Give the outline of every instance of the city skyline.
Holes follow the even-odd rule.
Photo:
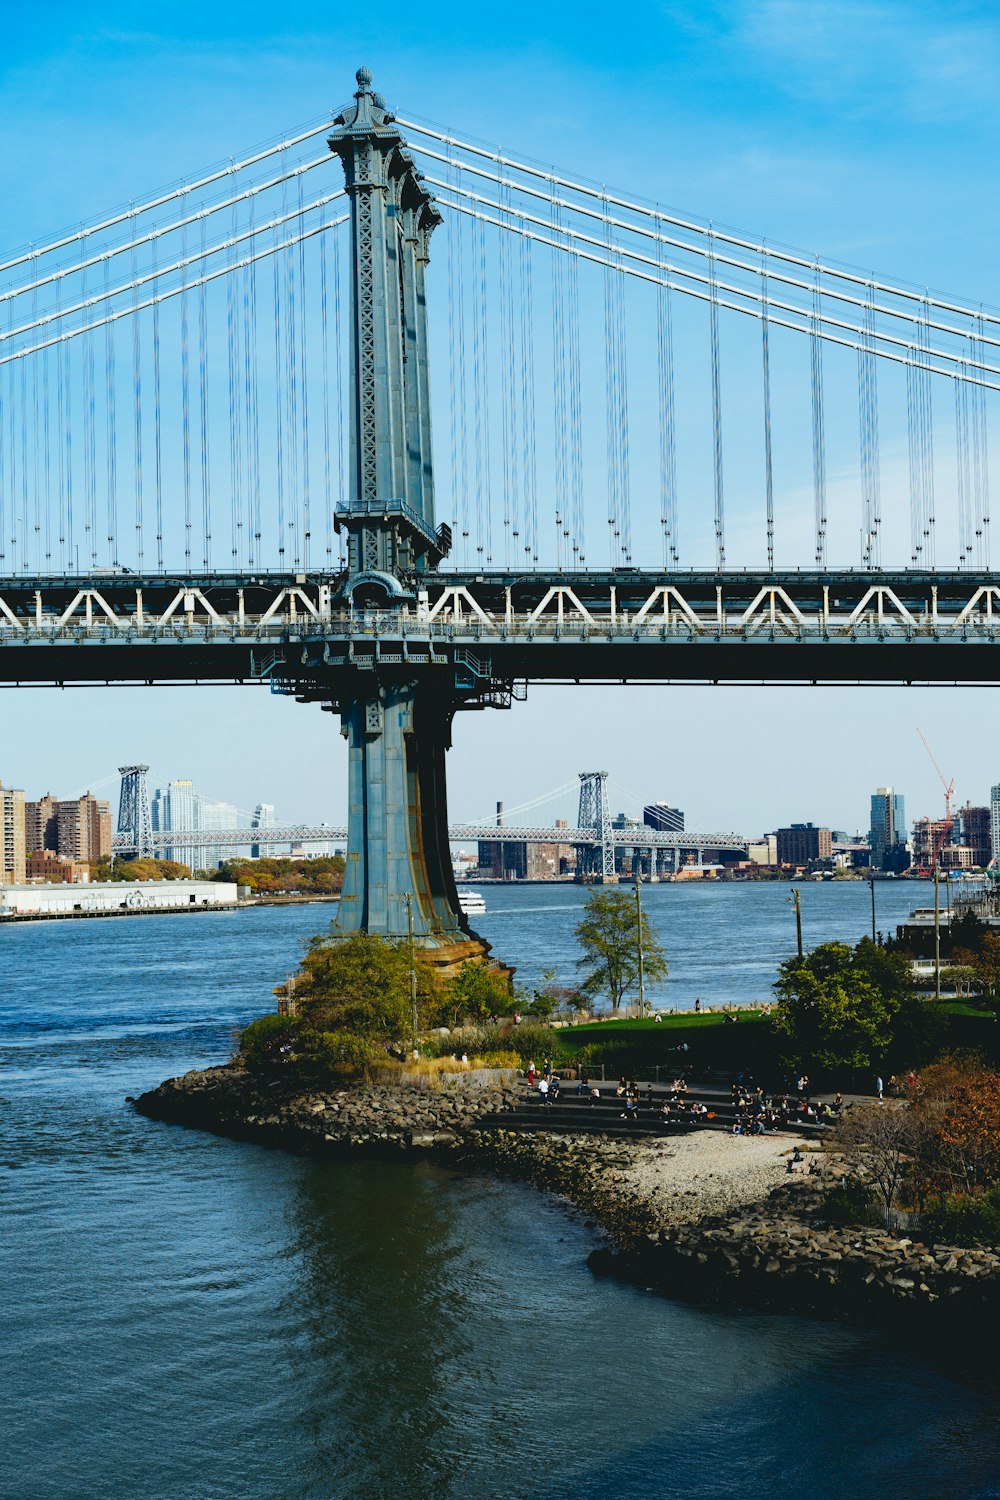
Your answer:
[[[753,800],[715,786],[707,794],[695,780],[682,785],[674,774],[666,781],[662,773],[629,787],[613,769],[608,777],[611,815],[641,822],[653,806],[669,810],[672,823],[693,832],[737,831],[755,839],[784,827],[807,823],[867,838],[871,828],[876,792],[894,792],[906,832],[918,821],[943,817],[943,797],[939,781],[935,800],[932,786],[928,806],[914,801],[898,779],[873,778],[851,806],[842,794],[832,801],[829,787],[815,786],[793,796],[776,788],[770,798],[772,816],[757,821],[748,810]],[[195,776],[173,774],[160,763],[147,773],[151,804],[172,789],[188,788],[198,803],[210,810],[212,822],[194,824],[185,820],[163,823],[162,830],[154,811],[154,830],[177,831],[187,828],[249,828],[262,807],[271,826],[320,825],[344,826],[347,813],[327,813],[300,788],[297,814],[278,804],[260,797],[257,773],[234,766],[222,787],[216,762],[207,791]],[[575,827],[578,795],[578,766],[568,767],[563,758],[556,769],[560,779],[549,795],[536,774],[523,783],[527,795],[516,801],[500,780],[478,793],[475,813],[456,809],[450,797],[450,823],[490,822],[495,818],[498,801],[503,804],[505,821],[546,826],[562,818]],[[75,783],[71,799],[88,793],[108,798],[116,827],[119,777],[117,768],[77,788],[77,769],[69,761],[60,781],[52,780],[57,800],[70,800],[63,792],[66,782]],[[951,808],[956,819],[965,806],[990,809],[991,803],[1000,819],[996,782],[983,787],[959,785],[957,780]],[[3,785],[23,791],[27,802],[51,793],[50,785],[36,793],[37,773],[25,788],[10,769],[17,756],[8,757]],[[250,791],[245,803],[232,789],[234,779]],[[817,809],[833,805],[841,811],[825,816]],[[732,817],[719,816],[718,806],[731,808]],[[713,779],[702,769],[702,786]],[[880,752],[878,765],[886,764],[884,752]],[[851,785],[859,779],[852,772]]]

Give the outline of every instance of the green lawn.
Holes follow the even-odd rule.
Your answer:
[[[653,1068],[688,1067],[695,1073],[748,1071],[774,1082],[782,1080],[789,1068],[780,1058],[782,1038],[774,1032],[770,1016],[757,1010],[744,1010],[736,1023],[727,1023],[722,1013],[699,1014],[687,1013],[662,1018],[662,1022],[613,1018],[554,1031],[554,1054],[565,1063],[580,1061],[591,1066],[603,1065],[608,1073],[634,1073]],[[931,1038],[921,1044],[936,1053],[969,1048],[982,1053],[995,1064],[1000,1064],[1000,1024],[993,1014],[961,1001],[928,1002],[928,1012],[940,1021]],[[870,1087],[869,1069],[854,1079],[848,1072],[830,1074],[829,1086]],[[891,1072],[921,1060],[910,1056],[892,1055],[885,1062]],[[686,1042],[687,1052],[678,1050]]]

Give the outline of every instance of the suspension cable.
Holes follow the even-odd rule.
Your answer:
[[[767,303],[768,280],[766,250],[762,254],[761,276],[763,297],[761,323],[764,444],[767,567],[769,575],[774,573],[774,504],[770,356],[770,330]]]
[[[133,274],[131,279],[101,292],[19,325],[0,335],[0,342],[35,331],[79,312],[85,313],[92,308],[117,297],[136,292],[136,288],[152,283],[154,287],[167,276],[177,273],[181,275],[195,262],[219,254],[227,256],[226,271],[232,262],[232,252],[234,248],[266,230],[280,227],[291,220],[302,217],[297,210],[285,212],[258,228],[251,227],[240,232],[236,228],[236,209],[234,205],[233,212],[233,231],[230,236],[205,249],[204,254],[185,256],[162,268],[157,266],[155,241],[151,249],[151,268],[142,275]],[[303,213],[324,208],[327,204],[346,195],[342,189],[310,203]],[[288,243],[298,243],[297,238]]]
[[[737,293],[755,305],[747,306],[719,294],[717,283],[714,298],[710,285],[705,291],[696,286],[679,286],[673,281],[674,288],[685,296],[707,303],[714,300],[720,308],[760,319],[759,294],[748,291]],[[561,249],[567,254],[600,266],[610,264],[605,256],[575,245],[558,245],[553,239],[536,231],[512,225],[509,232],[521,235],[537,243]],[[858,331],[858,338],[845,338],[829,330],[832,320],[824,313],[822,336],[825,341],[855,351],[862,347],[861,340],[868,335],[865,330]],[[463,202],[438,198],[439,205],[482,223],[498,226],[498,221]],[[879,358],[904,366],[916,365],[918,356],[911,341],[904,353],[882,348],[877,351]],[[778,304],[769,299],[769,320],[772,327],[784,327],[798,333],[809,330],[802,323],[778,316],[774,310]],[[662,278],[623,261],[619,267],[622,273],[654,285],[665,284]],[[954,370],[928,363],[926,357],[921,357],[921,368],[932,374],[952,376]],[[990,390],[1000,390],[1000,382],[969,375],[968,382]],[[931,358],[954,359],[951,354],[933,349],[927,352]],[[689,277],[689,272],[671,270],[671,276]],[[889,337],[879,332],[877,337],[881,342]],[[898,339],[892,338],[890,342],[899,343]],[[631,252],[623,252],[633,259]]]
[[[759,257],[763,245],[752,238],[727,232],[637,201],[612,194],[575,179],[557,176],[549,169],[544,170],[423,125],[397,117],[397,122],[402,128],[533,178],[540,179],[568,189],[586,198],[595,199],[647,218],[661,219],[687,232],[699,235],[713,245],[713,253],[719,258],[717,247],[720,243],[749,251]],[[901,284],[874,280],[864,273],[820,262],[821,274],[864,288],[873,287],[877,292],[972,319],[979,318],[994,325],[1000,325],[1000,313],[989,314],[947,298],[933,297]],[[812,273],[817,265],[816,258],[769,245],[768,252],[772,262],[772,279],[780,279],[774,261],[795,266]],[[433,158],[434,152],[418,144],[413,149]],[[519,191],[530,192],[526,184],[518,184]],[[491,170],[488,176],[495,181],[495,171]],[[466,170],[477,170],[470,162]],[[581,213],[583,205],[574,205]]]
[[[130,202],[128,209],[112,215],[97,223],[73,232],[41,246],[32,245],[27,250],[0,263],[0,274],[8,270],[87,239],[130,220],[134,223],[139,216],[201,189],[221,179],[283,152],[329,129],[329,120],[323,124],[307,130],[236,162],[229,160],[225,166],[191,182],[181,183],[177,188],[141,203]]]
[[[616,253],[635,263],[692,283],[694,287],[677,287],[687,295],[697,296],[696,287],[715,288],[715,294],[724,293],[751,303],[752,307],[739,309],[760,317],[761,292],[753,287],[720,280],[716,269],[714,277],[686,266],[675,264],[617,243]],[[562,249],[605,264],[604,258],[583,255],[570,241],[597,248],[606,256],[609,243],[608,226],[620,222],[594,215],[605,228],[604,237],[589,235],[566,224],[561,227]],[[802,321],[785,325],[803,331],[811,331],[814,315],[812,304],[814,283],[801,283],[811,298],[808,306],[803,306],[769,295],[769,307],[773,311],[784,312]],[[820,321],[821,337],[837,343],[835,335],[827,330],[840,330],[859,337],[867,331],[863,324],[823,312]],[[877,340],[905,351],[912,347],[914,333],[912,327],[904,333],[895,334],[883,329],[875,331]],[[955,363],[969,363],[967,354],[929,345],[927,351],[932,357]],[[512,206],[507,215],[545,230],[550,227],[543,218]],[[467,201],[497,211],[497,205],[494,200],[463,189],[462,194]],[[529,233],[527,229],[483,215],[483,220],[514,233]],[[918,323],[917,314],[886,313],[909,324]],[[983,362],[978,366],[983,372],[1000,375],[1000,366]],[[965,338],[966,330],[948,327],[944,331],[955,337]],[[468,212],[462,205],[441,200],[446,207]],[[837,301],[836,293],[824,287],[824,295]],[[746,268],[758,281],[760,273],[752,267]],[[448,189],[448,184],[429,178],[433,184]],[[927,319],[918,319],[922,328],[931,327]],[[630,266],[622,266],[630,274],[640,274]],[[561,200],[554,200],[561,212]]]

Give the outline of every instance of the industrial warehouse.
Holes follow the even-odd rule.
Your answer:
[[[234,883],[187,880],[149,882],[122,881],[93,883],[82,886],[67,883],[0,886],[0,920],[36,920],[48,918],[103,917],[233,908],[238,904],[238,889]]]

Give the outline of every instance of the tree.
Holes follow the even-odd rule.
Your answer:
[[[588,995],[609,995],[613,1012],[617,1014],[624,996],[637,987],[639,970],[638,931],[636,904],[626,892],[594,890],[589,895],[575,935],[583,952],[576,965],[582,972],[581,990]],[[668,972],[665,952],[649,923],[646,913],[641,914],[641,937],[645,978],[655,981],[664,978]]]
[[[976,1192],[991,1187],[1000,1180],[1000,1074],[975,1054],[957,1053],[946,1055],[920,1072],[908,1090],[914,1111],[927,1120],[934,1136],[925,1174],[930,1191]]]
[[[976,984],[990,1001],[995,998],[1000,981],[1000,933],[986,932],[982,937],[978,950],[972,955],[971,966],[975,975]]]
[[[830,1067],[866,1068],[886,1053],[901,1011],[910,1009],[913,995],[909,961],[905,955],[885,951],[866,937],[853,949],[839,941],[821,944],[802,959],[792,958],[782,963],[774,988],[780,1002],[771,1016],[774,1029],[789,1038],[792,1061]]]
[[[882,1203],[887,1227],[891,1227],[894,1206],[914,1159],[921,1153],[928,1126],[917,1112],[907,1106],[885,1105],[856,1105],[837,1124],[834,1143],[849,1162],[862,1170],[877,1192]]]
[[[448,1024],[456,1026],[461,1018],[481,1020],[491,1016],[508,1014],[513,1008],[514,1000],[508,972],[491,967],[484,959],[465,961],[458,974],[447,984],[443,997],[443,1008],[448,1014]]]
[[[301,1027],[313,1035],[302,1038],[305,1049],[329,1065],[368,1068],[392,1050],[403,1050],[409,1043],[413,1026],[409,950],[406,941],[390,941],[364,932],[332,940],[325,935],[312,938],[296,979],[295,994]],[[417,955],[418,1007],[428,1008],[436,998],[434,975]]]
[[[191,878],[191,871],[188,866],[179,862],[149,857],[144,857],[130,861],[103,859],[90,862],[91,878],[95,882],[118,881],[136,881],[187,880]]]

